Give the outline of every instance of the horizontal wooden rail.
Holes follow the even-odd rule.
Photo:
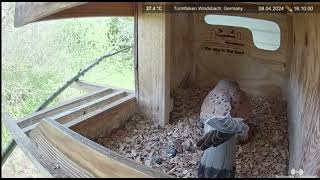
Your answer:
[[[98,137],[105,136],[109,134],[114,130],[118,129],[121,125],[125,124],[127,120],[131,118],[137,111],[135,95],[131,94],[114,102],[85,115],[75,119],[65,124],[65,126],[77,132],[86,137],[91,139],[95,139]]]
[[[98,136],[105,135],[118,128],[122,125],[136,112],[137,108],[135,95],[120,91],[114,91],[116,92],[103,97],[114,97],[116,93],[119,95],[125,94],[124,96],[113,100],[108,103],[102,103],[91,111],[74,119],[67,121],[62,124],[52,117],[46,117],[41,120],[28,135],[18,126],[14,120],[5,120],[9,123],[8,127],[16,142],[24,151],[31,160],[42,172],[45,176],[62,177],[141,177],[171,177],[170,175],[153,169],[118,154],[117,153],[90,140]],[[98,98],[94,100],[96,103],[89,102],[81,108],[74,108],[72,112],[79,112],[89,106],[88,104],[94,105],[98,102],[106,101],[108,98],[104,100]]]
[[[75,107],[70,109],[66,109],[66,110],[51,116],[42,116],[45,117],[51,117],[60,123],[64,124],[74,119],[79,117],[96,110],[117,100],[126,96],[127,94],[126,92],[113,90],[114,92],[105,96],[94,99],[91,101]],[[23,127],[23,131],[27,133],[27,134],[39,124],[40,120],[34,121],[33,120],[33,124],[29,126]]]
[[[91,112],[98,109],[121,98],[126,96],[127,95],[126,92],[121,91],[117,91],[109,95],[99,98],[87,103],[71,109],[51,117],[60,123],[64,124],[65,123],[73,119]]]
[[[107,54],[97,59],[91,64],[82,70],[81,70],[74,76],[64,84],[56,91],[52,94],[39,106],[35,112],[40,111],[45,108],[49,104],[60,94],[75,81],[76,81],[88,71],[98,64],[104,59],[108,57],[110,57],[119,53],[127,50],[133,47],[134,46],[130,46],[113,53],[111,53],[115,48],[115,47]],[[5,152],[1,153],[2,165],[3,165],[7,158],[11,153],[15,147],[15,143],[14,140],[11,140],[10,144],[9,142],[9,147],[5,149]],[[27,122],[28,125],[34,127],[33,120],[28,120],[30,121],[24,121],[22,122]],[[25,127],[25,123],[23,126]]]
[[[24,128],[35,123],[40,121],[42,118],[51,116],[65,111],[69,109],[73,108],[91,101],[97,98],[99,98],[105,96],[114,92],[114,90],[109,88],[105,88],[98,91],[94,92],[75,98],[65,102],[64,103],[57,106],[39,111],[32,114],[18,121],[18,123],[19,127]]]
[[[85,90],[98,90],[104,87],[105,88],[109,88],[122,91],[125,91],[129,93],[134,93],[134,90],[123,88],[121,88],[117,87],[104,84],[103,85],[99,85],[95,84],[82,80],[78,80],[73,83],[73,87]]]
[[[80,89],[86,91],[96,91],[103,88],[108,87],[106,86],[102,86],[87,82],[81,81],[83,80],[78,80],[76,81],[70,86],[76,88],[76,89]]]
[[[7,126],[16,142],[23,151],[32,162],[41,172],[44,176],[49,177],[101,177],[105,178],[110,177],[134,177],[138,178],[155,177],[170,177],[168,174],[162,173],[151,168],[137,163],[130,159],[124,157],[88,139],[65,127],[51,118],[44,118],[36,128],[31,132],[29,138],[18,126],[15,120],[10,117],[7,113],[2,113],[2,120]]]

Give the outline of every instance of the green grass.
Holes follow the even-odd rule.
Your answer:
[[[82,79],[89,82],[94,82],[97,84],[103,85],[107,85],[129,89],[134,89],[134,75],[133,66],[132,68],[122,69],[122,71],[121,72],[117,71],[117,68],[113,66],[112,61],[110,64],[107,59],[106,62],[100,64],[96,67],[87,73]]]

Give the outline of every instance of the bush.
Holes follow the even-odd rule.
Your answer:
[[[2,74],[2,110],[11,114],[14,118],[19,119],[33,112],[48,96],[54,92],[64,83],[77,73],[81,69],[92,63],[97,58],[105,54],[112,49],[113,46],[118,46],[117,50],[129,46],[133,46],[133,18],[129,17],[112,17],[82,18],[46,21],[30,24],[17,28],[13,28],[14,3],[6,2],[2,4]],[[105,60],[101,63],[89,71],[82,79],[98,84],[116,86],[130,89],[134,89],[133,58],[133,51],[122,53]],[[72,88],[67,88],[50,106],[85,93]],[[2,143],[7,142],[9,137],[6,130],[2,128]]]

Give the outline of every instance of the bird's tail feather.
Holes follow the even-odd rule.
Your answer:
[[[203,178],[231,178],[235,176],[235,155],[236,141],[235,137],[234,137],[222,144],[216,147],[211,147],[205,150],[203,155],[201,159],[200,166],[198,170],[198,177]]]

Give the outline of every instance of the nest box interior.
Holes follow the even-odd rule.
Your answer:
[[[142,124],[142,126],[153,126],[157,124],[165,129],[154,132],[164,134],[170,128],[177,113],[176,104],[185,104],[198,113],[203,97],[193,101],[193,96],[203,89],[207,92],[223,79],[238,81],[241,89],[251,96],[275,97],[282,100],[274,102],[273,109],[285,108],[281,115],[289,122],[284,124],[279,116],[275,116],[275,123],[279,123],[277,127],[288,130],[289,160],[287,169],[303,169],[306,175],[320,175],[320,149],[319,145],[320,127],[320,33],[320,15],[315,13],[280,14],[276,13],[207,14],[201,13],[144,13],[142,3],[112,3],[101,6],[97,3],[63,4],[64,11],[55,12],[55,6],[49,3],[50,16],[43,15],[46,4],[42,3],[39,11],[24,11],[29,13],[39,12],[40,16],[17,20],[17,26],[40,20],[72,17],[122,15],[135,17],[135,92],[114,88],[101,88],[97,91],[54,108],[40,111],[15,123],[8,122],[11,132],[21,132],[14,138],[29,157],[35,159],[34,163],[43,170],[56,177],[170,177],[168,173],[155,170],[102,146],[94,141],[109,135],[117,141],[116,137],[111,134],[132,121],[132,116],[137,112],[155,124]],[[181,95],[180,89],[188,91],[186,95]],[[181,100],[181,96],[185,97],[188,101]],[[60,168],[54,168],[58,163]],[[281,106],[282,101],[287,105]],[[138,121],[135,126],[140,126]]]

